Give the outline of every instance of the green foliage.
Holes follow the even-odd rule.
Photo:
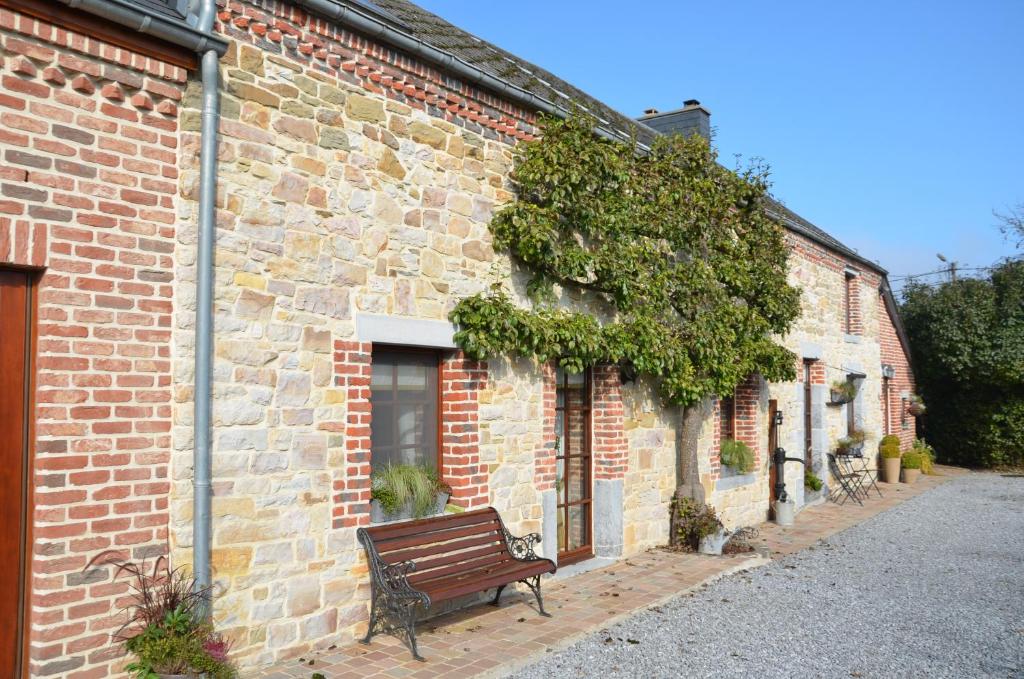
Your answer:
[[[902,467],[905,469],[915,469],[919,470],[922,469],[923,461],[923,457],[921,453],[912,450],[906,453],[902,457]]]
[[[823,486],[822,480],[812,471],[806,469],[804,481],[805,487],[813,491],[820,491]]]
[[[688,497],[674,497],[670,506],[671,523],[675,528],[675,535],[672,544],[695,550],[699,547],[700,540],[719,531],[723,526],[718,519],[714,508],[706,504],[700,504]]]
[[[922,424],[941,461],[972,466],[989,466],[1024,463],[1024,260],[1013,260],[1000,263],[988,278],[959,280],[934,286],[910,283],[905,289],[901,312],[911,344],[918,389],[930,406]]]
[[[449,488],[441,482],[436,471],[421,465],[390,464],[380,469],[375,469],[371,475],[371,498],[379,501],[386,514],[392,515],[397,513],[411,503],[413,514],[417,518],[425,516],[433,511],[437,503],[437,494],[443,491],[450,492]]]
[[[755,460],[754,452],[744,442],[732,439],[722,439],[720,446],[720,459],[722,464],[732,468],[739,474],[746,474],[754,470]]]
[[[898,450],[901,445],[901,441],[898,435],[890,434],[882,437],[879,444],[880,450],[882,447],[895,445]]]
[[[921,471],[925,474],[935,474],[934,465],[936,458],[936,454],[934,448],[923,439],[917,438],[914,442],[912,450],[921,456],[922,462]]]
[[[229,644],[206,623],[200,622],[184,609],[167,612],[163,622],[149,624],[139,633],[125,642],[126,649],[136,656],[136,660],[126,666],[126,670],[137,679],[155,679],[162,674],[204,674],[210,679],[237,679],[237,672],[227,658]]]
[[[880,445],[879,450],[882,458],[891,459],[896,458],[900,458],[902,454],[898,443],[887,443]]]
[[[689,405],[715,393],[731,393],[737,384],[755,372],[775,382],[795,379],[795,357],[772,339],[786,332],[799,313],[799,291],[787,284],[787,251],[781,226],[767,211],[767,172],[759,166],[733,172],[718,165],[715,151],[700,136],[660,138],[648,154],[637,154],[631,146],[596,137],[591,119],[576,114],[565,120],[546,119],[541,140],[524,144],[513,177],[518,186],[518,199],[498,212],[490,224],[496,250],[507,252],[528,275],[529,306],[518,305],[502,286],[460,301],[449,317],[458,327],[455,342],[474,360],[505,354],[556,361],[574,373],[600,362],[631,364],[639,374],[654,377],[666,402]]]

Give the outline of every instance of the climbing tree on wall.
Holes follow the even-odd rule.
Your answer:
[[[597,138],[588,119],[578,115],[565,120],[544,120],[542,139],[524,145],[513,178],[518,186],[518,200],[499,211],[490,224],[496,250],[508,252],[529,274],[529,305],[517,306],[503,285],[460,301],[450,316],[459,328],[455,341],[473,359],[506,354],[556,360],[571,372],[601,362],[630,363],[639,374],[654,377],[667,403],[691,405],[710,395],[729,392],[752,372],[772,380],[794,379],[795,356],[776,342],[775,336],[785,333],[799,313],[798,291],[786,283],[787,255],[782,228],[766,209],[767,176],[762,166],[732,172],[717,163],[715,151],[700,136],[660,138],[649,153],[638,154],[627,144]],[[573,294],[590,303],[563,304]]]
[[[760,164],[732,171],[720,165],[711,145],[702,136],[659,138],[650,150],[640,153],[630,144],[598,138],[588,117],[577,115],[543,121],[541,139],[522,145],[513,177],[519,197],[496,214],[490,225],[496,250],[506,252],[528,276],[525,304],[515,303],[507,280],[482,293],[461,300],[449,316],[458,327],[455,342],[474,360],[499,355],[529,356],[541,361],[556,360],[569,372],[600,363],[618,363],[654,381],[666,403],[690,408],[691,426],[700,419],[693,410],[709,395],[729,393],[747,376],[758,372],[770,380],[794,380],[795,357],[777,342],[799,314],[799,292],[787,283],[787,251],[781,226],[768,212],[767,171]]]

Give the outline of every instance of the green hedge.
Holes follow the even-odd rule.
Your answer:
[[[983,467],[1024,464],[1024,259],[1001,262],[987,278],[958,280],[937,285],[909,284],[905,290],[901,311],[910,341],[917,384],[927,406],[927,414],[920,420],[924,436],[935,448],[939,462]]]

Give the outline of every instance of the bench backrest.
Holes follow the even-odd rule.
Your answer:
[[[501,520],[495,508],[483,509],[400,523],[371,527],[364,529],[381,559],[388,564],[410,561],[416,563],[416,569],[407,578],[411,584],[501,563],[512,558],[505,542]]]

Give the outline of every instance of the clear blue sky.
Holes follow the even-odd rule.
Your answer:
[[[1011,252],[996,228],[992,211],[1024,200],[1024,0],[842,2],[728,0],[628,2],[569,0],[519,0],[510,4],[461,0],[415,0],[418,4],[473,33],[543,67],[626,114],[636,116],[650,106],[663,111],[680,107],[685,99],[697,98],[710,110],[722,161],[731,165],[733,154],[764,158],[772,168],[775,195],[794,210],[897,275],[937,269],[936,251],[965,265],[987,265]]]

